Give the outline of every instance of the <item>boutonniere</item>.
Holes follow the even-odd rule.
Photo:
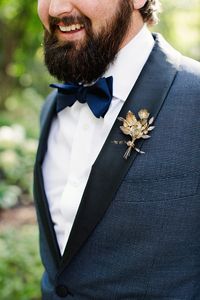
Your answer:
[[[118,118],[118,120],[123,122],[123,126],[120,126],[121,131],[126,135],[129,135],[131,138],[131,140],[125,141],[114,141],[115,144],[126,144],[128,147],[124,155],[125,160],[126,159],[130,156],[132,149],[133,149],[139,153],[144,154],[144,152],[139,149],[135,147],[135,141],[142,138],[142,139],[146,139],[150,138],[149,132],[153,130],[156,126],[152,126],[154,119],[152,116],[149,120],[150,113],[145,109],[141,109],[138,113],[139,119],[137,119],[135,115],[130,111],[128,111],[128,112],[125,119],[121,117]]]

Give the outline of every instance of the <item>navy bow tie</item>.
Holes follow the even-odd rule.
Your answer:
[[[94,83],[93,85],[87,86],[80,85],[71,83],[59,84],[51,84],[50,86],[54,88],[58,88],[57,99],[56,107],[57,113],[64,109],[67,106],[71,107],[77,100],[81,103],[85,103],[86,102],[93,113],[97,118],[104,117],[109,107],[112,100],[113,80],[112,76],[107,78],[101,78]]]

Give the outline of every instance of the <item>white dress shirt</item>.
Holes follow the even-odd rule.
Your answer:
[[[53,121],[48,139],[48,147],[43,164],[43,170],[44,184],[50,211],[61,254],[63,254],[80,202],[90,174],[91,168],[95,161],[113,125],[116,118],[135,83],[154,45],[154,41],[152,36],[148,29],[144,26],[140,32],[123,48],[119,52],[115,61],[106,72],[105,77],[113,76],[113,98],[109,109],[104,118],[97,119],[91,111],[86,103],[82,104],[77,101],[72,107],[68,107],[61,111]]]

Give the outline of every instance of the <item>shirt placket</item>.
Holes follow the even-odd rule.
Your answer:
[[[94,126],[88,117],[88,109],[87,104],[83,104],[76,124],[76,128],[74,128],[74,136],[71,149],[69,170],[68,177],[63,193],[61,197],[61,212],[66,223],[65,230],[65,239],[67,239],[70,233],[72,225],[78,209],[82,196],[86,184],[85,179],[88,178],[90,170],[90,153],[92,145],[92,138],[94,130]],[[90,117],[91,112],[89,112]],[[93,118],[93,114],[91,117]]]

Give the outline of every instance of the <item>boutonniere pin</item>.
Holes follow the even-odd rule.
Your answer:
[[[149,132],[153,130],[156,126],[152,126],[154,119],[152,116],[149,120],[150,113],[146,110],[148,109],[141,109],[138,113],[139,119],[137,119],[135,115],[130,111],[128,111],[128,112],[125,119],[121,117],[118,118],[118,120],[123,122],[123,126],[120,126],[121,131],[126,135],[129,135],[131,138],[131,140],[125,141],[114,141],[115,144],[126,144],[128,147],[124,155],[125,160],[126,159],[130,156],[132,149],[133,149],[139,153],[143,154],[146,153],[135,147],[135,141],[141,138],[146,139],[150,138]]]

